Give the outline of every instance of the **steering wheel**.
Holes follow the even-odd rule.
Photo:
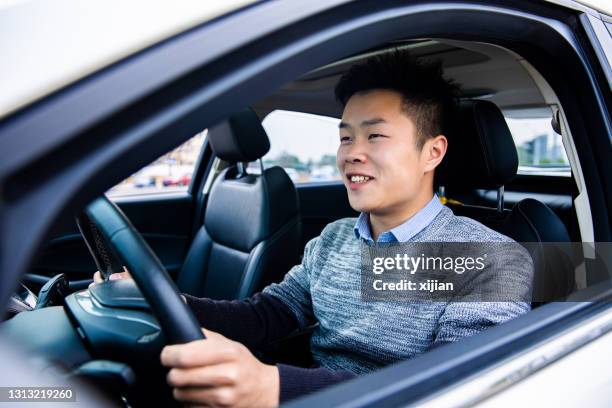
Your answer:
[[[93,201],[77,218],[77,224],[100,271],[106,281],[111,273],[124,271],[122,265],[126,265],[138,287],[157,318],[166,337],[171,344],[184,343],[205,338],[195,317],[180,296],[178,290],[163,265],[146,242],[121,210],[104,195]]]

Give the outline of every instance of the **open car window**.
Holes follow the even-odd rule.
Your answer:
[[[108,197],[117,197],[129,195],[156,194],[187,191],[203,144],[208,130],[204,130],[191,138],[178,147],[162,156],[107,191]]]

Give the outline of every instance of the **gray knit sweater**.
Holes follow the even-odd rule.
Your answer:
[[[311,347],[314,359],[321,366],[333,371],[346,370],[358,374],[369,372],[388,364],[413,357],[436,345],[455,341],[516,317],[528,311],[530,307],[528,302],[406,301],[388,301],[366,302],[362,300],[360,273],[361,263],[360,240],[354,235],[355,218],[345,218],[329,224],[318,237],[310,241],[306,246],[302,263],[292,268],[281,283],[268,286],[262,293],[273,296],[283,302],[295,316],[302,327],[317,321],[319,325],[313,335]],[[513,242],[512,240],[469,218],[455,216],[449,208],[444,207],[432,222],[412,238],[409,242]],[[512,284],[528,293],[532,282],[533,262],[526,251],[518,251],[506,264],[515,280]]]

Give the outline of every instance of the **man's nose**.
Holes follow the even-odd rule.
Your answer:
[[[352,145],[346,153],[345,162],[350,163],[363,163],[367,162],[367,153],[365,148],[362,143],[357,142]]]

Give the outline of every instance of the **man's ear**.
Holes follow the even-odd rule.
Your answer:
[[[439,135],[431,139],[427,140],[423,147],[423,151],[425,163],[424,172],[433,171],[440,163],[443,159],[446,153],[448,145],[447,138],[443,135]]]

